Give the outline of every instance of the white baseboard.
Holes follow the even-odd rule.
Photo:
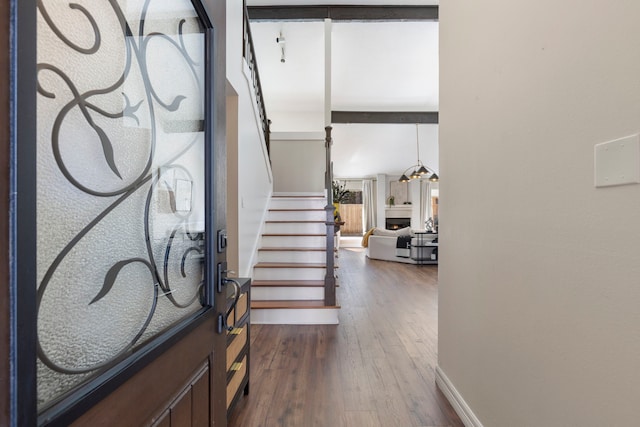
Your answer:
[[[466,427],[484,427],[480,421],[475,415],[469,406],[446,375],[438,365],[436,368],[436,383],[437,385],[446,397]]]

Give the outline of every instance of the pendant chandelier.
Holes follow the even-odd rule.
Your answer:
[[[408,182],[412,179],[418,179],[424,176],[429,174],[430,172],[420,160],[419,147],[418,129],[418,125],[416,122],[416,136],[417,158],[417,163],[407,168],[400,177],[399,182]],[[430,182],[435,182],[439,181],[439,178],[435,171],[432,171],[428,179]],[[409,175],[407,177],[407,173],[413,169],[413,172]]]

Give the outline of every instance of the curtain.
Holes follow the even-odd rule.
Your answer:
[[[420,228],[425,228],[425,224],[429,217],[431,217],[431,204],[430,189],[431,185],[429,181],[421,181],[420,196]]]
[[[365,232],[372,228],[376,226],[376,197],[374,189],[373,180],[369,179],[362,180],[363,217],[363,231]]]

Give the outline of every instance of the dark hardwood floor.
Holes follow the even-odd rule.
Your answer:
[[[236,407],[229,421],[229,427],[267,427],[278,426],[301,427],[393,427],[464,426],[435,384],[435,368],[437,360],[437,267],[408,265],[391,262],[368,260],[361,249],[341,248],[337,296],[341,306],[340,325],[307,326],[293,325],[252,325],[250,393]]]

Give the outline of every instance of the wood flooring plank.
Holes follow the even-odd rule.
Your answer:
[[[380,358],[371,360],[372,365],[370,371],[372,376],[375,375],[376,380],[377,392],[375,399],[375,406],[382,425],[391,425],[416,426],[414,419],[406,402],[405,393],[392,371],[393,365],[397,362],[388,358]]]
[[[345,352],[340,352],[338,356],[340,360],[339,373],[341,380],[342,378],[340,391],[341,391],[343,398],[345,410],[360,411],[370,411],[376,409],[376,405],[375,396],[377,391],[373,389],[371,372],[366,362],[362,355],[358,354],[357,349],[349,349]],[[344,349],[348,346],[341,346]]]
[[[381,423],[376,411],[345,411],[345,427],[384,427]]]
[[[389,368],[403,394],[403,400],[415,425],[440,425],[448,423],[446,417],[441,416],[439,407],[432,397],[433,382],[429,382],[423,377],[417,373],[417,368],[413,360],[406,352],[403,347],[394,347],[387,348],[389,359],[396,361]]]
[[[313,386],[308,387],[307,402],[304,421],[305,426],[327,425],[332,426],[343,426],[344,422],[342,418],[344,411],[343,395],[339,391],[342,384],[339,372],[340,362],[335,351],[334,340],[337,330],[337,326],[331,325],[326,328],[322,328],[314,332],[313,368],[309,370],[308,382]]]
[[[422,266],[370,260],[361,252],[340,249],[341,264],[340,287],[336,292],[341,304],[340,325],[253,325],[251,337],[251,394],[240,402],[229,421],[229,427],[270,427],[274,426],[337,427],[347,426],[396,427],[465,427],[435,383],[435,369],[437,361],[437,266]]]

